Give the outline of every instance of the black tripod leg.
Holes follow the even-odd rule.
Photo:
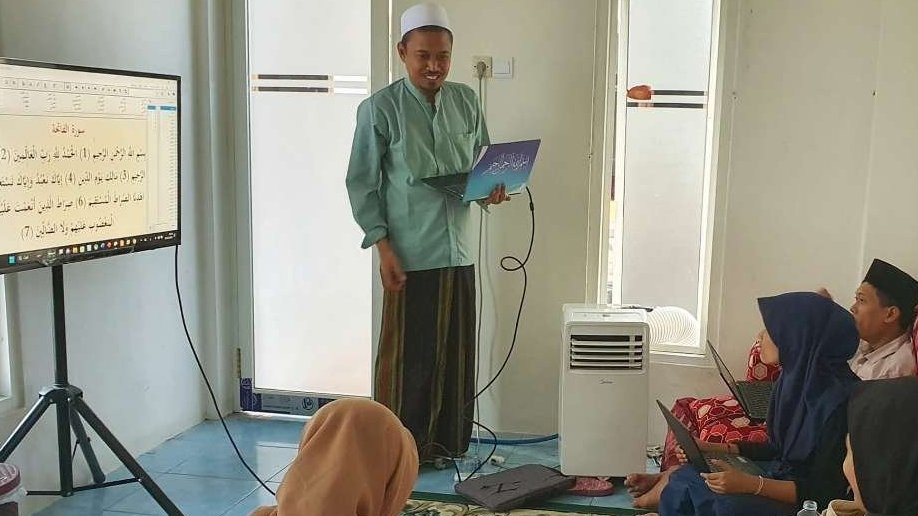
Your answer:
[[[67,403],[58,401],[56,409],[57,413],[57,423],[59,454],[60,486],[61,496],[67,497],[73,494],[72,462],[71,447],[71,410]]]
[[[91,445],[90,440],[86,432],[79,415],[71,406],[71,415],[70,420],[77,442],[80,447],[90,469],[93,480],[96,484],[102,484],[105,480],[105,475],[102,471]]]
[[[16,428],[12,434],[0,448],[0,462],[5,462],[27,434],[38,421],[50,405],[50,400],[44,396],[40,396],[39,398]]]
[[[73,407],[116,455],[119,459],[138,480],[159,505],[164,509],[169,516],[182,516],[183,514],[136,461],[104,424],[94,413],[82,398],[73,398]]]

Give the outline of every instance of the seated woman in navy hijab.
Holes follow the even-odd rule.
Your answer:
[[[688,464],[675,471],[661,495],[659,511],[662,516],[699,515],[728,516],[783,516],[796,513],[805,500],[814,500],[823,508],[831,500],[846,496],[847,484],[841,468],[846,453],[847,415],[848,397],[859,380],[846,362],[855,352],[859,339],[852,315],[842,307],[818,294],[800,292],[759,299],[758,304],[766,330],[762,346],[762,359],[780,363],[782,372],[775,386],[767,421],[769,443],[739,442],[736,451],[754,461],[770,461],[764,476],[755,476],[733,469],[721,462],[718,473],[702,474]]]

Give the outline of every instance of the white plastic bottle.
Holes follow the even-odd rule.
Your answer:
[[[807,500],[803,502],[803,507],[797,514],[797,516],[819,516],[818,507],[816,501]]]

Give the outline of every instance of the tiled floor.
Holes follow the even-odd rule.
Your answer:
[[[245,516],[258,506],[273,503],[273,497],[259,486],[238,461],[219,422],[207,421],[164,443],[152,451],[139,457],[139,461],[171,499],[187,516]],[[235,415],[226,421],[240,449],[254,470],[275,490],[295,455],[303,424],[298,422],[257,419]],[[164,513],[137,483],[84,492],[60,500],[36,514],[42,516],[91,516],[160,515]],[[504,467],[533,463],[558,466],[557,441],[538,444],[497,448],[497,453],[506,459]],[[453,494],[455,471],[423,467],[415,491]],[[586,506],[631,507],[631,498],[620,489],[612,496],[599,498],[565,496],[552,500]],[[110,480],[125,477],[122,469],[108,476]],[[482,445],[480,451],[482,458],[488,454],[491,447]],[[482,470],[487,473],[497,471],[497,467],[488,465]]]

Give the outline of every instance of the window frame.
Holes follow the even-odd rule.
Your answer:
[[[712,296],[717,295],[716,286],[719,282],[712,270],[712,265],[722,247],[715,233],[718,212],[716,208],[721,124],[722,119],[724,74],[726,61],[724,16],[725,2],[712,0],[712,27],[708,84],[708,107],[706,111],[706,126],[701,228],[702,240],[699,261],[698,304],[697,317],[699,329],[697,342],[690,346],[651,344],[651,355],[654,362],[687,365],[709,365],[706,357],[708,336],[718,327],[719,314],[717,308],[712,309]],[[619,2],[615,26],[610,25],[610,31],[617,28],[617,52],[609,52],[608,69],[610,78],[605,98],[611,105],[603,133],[604,163],[611,164],[604,167],[603,198],[601,213],[599,284],[597,291],[597,302],[606,304],[610,276],[612,279],[612,305],[621,304],[622,297],[621,286],[623,254],[622,238],[611,241],[612,234],[621,235],[623,230],[624,202],[620,195],[614,198],[616,211],[613,225],[609,223],[609,191],[624,192],[624,165],[626,122],[627,66],[629,34],[629,0]]]

